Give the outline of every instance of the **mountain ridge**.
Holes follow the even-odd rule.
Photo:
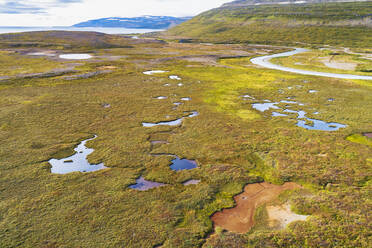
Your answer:
[[[364,1],[330,2],[334,0],[327,0],[320,3],[306,2],[302,4],[268,4],[252,5],[252,3],[264,3],[273,2],[273,0],[243,0],[231,2],[229,7],[225,5],[202,13],[188,21],[168,30],[163,36],[164,38],[183,39],[195,40],[196,42],[219,43],[251,43],[275,45],[325,45],[323,44],[356,47],[369,47],[372,42],[372,37],[370,34],[372,31],[372,1]],[[241,6],[234,6],[234,3],[248,3],[251,5]],[[282,2],[282,0],[277,0],[276,3]]]
[[[144,15],[146,16],[134,17],[130,18],[126,17],[110,17],[90,20],[73,25],[73,27],[112,27],[124,28],[147,29],[166,29],[175,26],[192,18],[193,17],[183,17],[161,16],[156,16]]]
[[[332,3],[353,2],[365,2],[369,0],[236,0],[231,2],[223,4],[221,7],[239,7],[257,5],[261,5],[280,4],[301,4],[322,3]]]

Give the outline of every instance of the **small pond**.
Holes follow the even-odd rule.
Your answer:
[[[149,142],[154,145],[157,144],[170,144],[166,141],[162,140],[156,140]]]
[[[281,109],[275,104],[279,104],[277,102],[273,103],[265,102],[267,103],[256,103],[252,104],[252,107],[257,110],[261,112],[263,112],[270,109]]]
[[[245,100],[251,99],[254,100],[255,98],[249,95],[242,95],[244,96],[240,96]]]
[[[298,102],[294,101],[286,100],[282,100],[279,102],[283,103],[292,104],[298,104]]]
[[[58,56],[60,57],[59,58],[63,59],[76,60],[83,60],[92,58],[92,55],[86,54],[62,54]]]
[[[136,180],[136,184],[130,185],[129,188],[141,191],[146,191],[150,189],[159,187],[166,186],[166,184],[149,181],[145,180],[142,176]]]
[[[179,157],[175,156],[175,160],[174,158],[171,162],[173,163],[170,166],[171,169],[175,171],[188,170],[194,169],[198,167],[196,161],[192,160],[184,159],[180,159]]]
[[[167,156],[174,157],[174,158],[171,162],[170,168],[175,171],[188,170],[194,169],[198,167],[197,162],[193,160],[185,159],[181,159],[177,156],[173,154],[167,153],[153,153],[150,155],[157,157],[163,156]],[[191,181],[189,184],[193,181],[191,180],[189,181]]]
[[[291,113],[295,113],[298,115],[297,118],[298,119],[297,126],[304,128],[308,130],[328,131],[336,131],[340,129],[341,128],[345,128],[348,126],[338,123],[331,122],[329,123],[321,120],[313,119],[306,117],[306,112],[304,111],[296,111],[287,109],[283,111],[286,112]],[[312,125],[306,124],[310,122]]]
[[[147,71],[143,72],[143,74],[148,75],[158,74],[167,72],[168,71],[156,70],[150,70],[152,71]]]
[[[288,116],[288,115],[276,112],[272,112],[272,116],[275,117],[281,117]]]
[[[48,161],[52,165],[51,172],[55,174],[65,174],[73,172],[91,172],[104,169],[106,168],[103,163],[97,164],[90,164],[87,159],[87,156],[92,153],[93,153],[94,149],[88,148],[84,145],[89,141],[94,139],[98,136],[93,137],[95,138],[88,139],[81,142],[74,150],[76,153],[69,157],[61,159],[52,159]]]
[[[279,111],[273,111],[272,114],[273,117],[282,117],[289,116],[284,113],[292,113],[297,114],[297,120],[298,118],[297,126],[310,130],[329,131],[336,131],[341,128],[345,128],[348,126],[343,124],[332,122],[327,122],[320,120],[308,118],[305,111],[301,110],[297,111],[289,109],[283,109],[275,105],[281,103],[292,104],[296,104],[300,106],[304,106],[304,104],[295,101],[289,100],[282,100],[279,102],[271,102],[268,100],[264,100],[264,103],[256,103],[252,104],[252,108],[262,112],[266,111],[270,109],[276,109]],[[319,112],[314,112],[314,114],[319,114]],[[289,107],[288,105],[285,107]]]
[[[174,80],[181,80],[181,78],[180,77],[175,75],[172,75],[168,77],[171,79]]]
[[[194,111],[192,111],[187,117],[183,117],[175,120],[169,121],[164,121],[156,123],[152,123],[144,122],[141,124],[145,127],[150,127],[166,125],[167,126],[176,126],[181,125],[183,120],[186,118],[191,118],[197,116],[198,116],[198,112]]]
[[[305,120],[299,120],[297,124],[297,126],[310,130],[330,131],[336,131],[340,129],[341,128],[345,128],[348,126],[338,123],[329,123],[319,120],[315,119],[307,118],[307,121],[310,121],[314,124],[312,125],[307,125]]]
[[[56,55],[55,53],[47,52],[35,52],[33,53],[29,53],[26,55],[33,56],[47,56],[52,57]]]
[[[155,97],[155,99],[162,100],[167,99],[167,97],[165,96],[157,96],[159,97]]]

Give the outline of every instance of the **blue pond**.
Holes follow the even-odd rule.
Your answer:
[[[307,113],[305,111],[301,110],[298,111],[289,109],[283,109],[277,106],[278,102],[270,102],[270,100],[264,100],[264,103],[256,103],[252,104],[253,108],[261,112],[264,112],[271,109],[280,110],[278,111],[274,111],[271,113],[273,117],[285,117],[289,115],[285,113],[297,114],[297,120],[298,118],[297,126],[308,130],[331,131],[336,131],[341,128],[345,128],[348,126],[343,124],[332,122],[328,122],[316,119],[313,119],[306,116]],[[302,106],[305,104],[290,100],[281,100],[280,103],[292,104],[296,104]],[[335,101],[331,97],[328,101]],[[312,114],[319,114],[319,112],[315,112]],[[286,99],[291,99],[294,97],[289,97]]]
[[[74,149],[76,153],[69,157],[61,159],[52,159],[48,161],[52,165],[51,172],[55,174],[65,174],[73,172],[91,172],[107,168],[103,163],[97,164],[90,164],[87,159],[87,156],[92,153],[93,153],[94,149],[88,148],[85,146],[86,142],[94,139],[98,136],[94,136],[94,138],[88,139],[83,141]]]
[[[141,176],[141,177],[136,180],[136,184],[130,185],[129,188],[141,191],[146,191],[150,189],[159,187],[163,186],[167,185],[166,184],[154,182],[146,180]]]
[[[306,121],[302,120],[299,120],[297,124],[297,126],[310,130],[332,131],[336,131],[340,129],[341,128],[345,128],[348,126],[338,123],[329,123],[319,120],[307,118],[308,121],[312,121],[313,123],[313,125],[306,125]]]
[[[181,159],[178,157],[177,157],[171,161],[173,163],[170,166],[171,169],[176,171],[185,170],[189,170],[197,168],[197,164],[196,161],[185,159]]]
[[[272,112],[272,116],[275,117],[281,117],[288,116],[288,115],[277,112]]]
[[[273,109],[281,109],[275,105],[279,103],[278,102],[270,103],[272,102],[267,102],[265,103],[256,103],[252,104],[252,107],[257,110],[261,112],[268,111],[266,110]]]
[[[286,112],[291,113],[295,113],[298,115],[297,118],[298,119],[297,126],[304,128],[308,130],[330,131],[336,131],[340,129],[341,128],[346,128],[347,126],[343,124],[337,123],[332,123],[334,122],[329,123],[321,120],[313,119],[306,117],[306,112],[304,111],[296,111],[287,109],[283,111]],[[313,123],[313,125],[307,125],[305,120],[301,120],[303,119],[307,119],[306,120]]]

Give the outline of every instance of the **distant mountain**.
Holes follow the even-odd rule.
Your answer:
[[[75,27],[118,27],[122,28],[145,29],[166,29],[177,25],[191,19],[191,17],[182,17],[160,16],[142,16],[140,17],[127,18],[117,17],[112,17],[99,19],[91,20],[73,25]]]

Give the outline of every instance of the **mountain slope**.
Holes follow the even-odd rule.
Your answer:
[[[234,6],[243,6],[256,5],[275,4],[294,4],[313,3],[321,3],[340,2],[364,2],[368,0],[235,0],[235,1],[228,3],[224,4],[223,7]]]
[[[143,17],[126,18],[114,17],[91,20],[85,22],[79,23],[74,25],[74,27],[115,27],[128,28],[149,29],[165,29],[179,24],[192,18],[190,17],[183,17],[177,18],[179,17],[161,16],[141,16]]]
[[[170,37],[176,37],[189,38],[207,42],[252,43],[295,45],[299,43],[314,44],[322,44],[337,45],[355,47],[370,47],[372,43],[372,2],[351,2],[317,3],[277,4],[262,4],[269,1],[236,1],[218,8],[208,11],[180,25],[169,30],[166,34]],[[244,3],[248,5],[240,6]],[[261,5],[251,5],[258,3]]]

